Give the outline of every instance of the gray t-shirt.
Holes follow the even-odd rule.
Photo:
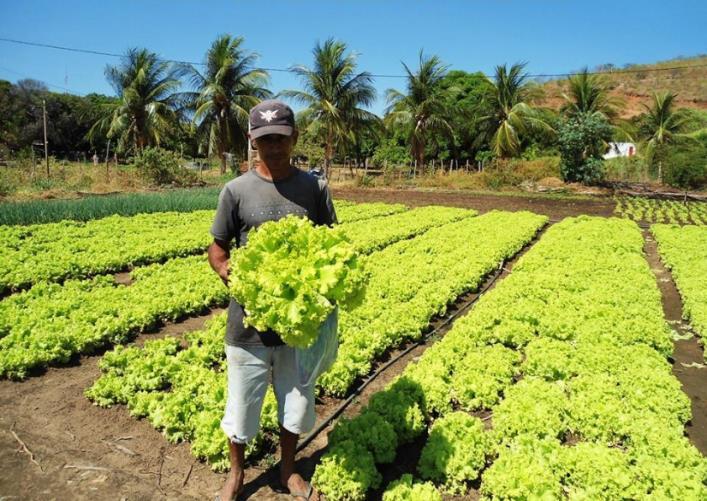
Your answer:
[[[325,182],[321,181],[294,167],[293,173],[285,179],[274,181],[263,178],[255,170],[251,170],[226,184],[220,194],[217,210],[211,232],[214,238],[239,247],[246,245],[249,231],[268,221],[278,220],[290,214],[294,214],[309,218],[315,225],[332,225],[337,222],[330,192]],[[244,312],[242,306],[232,299],[229,304],[226,337],[226,343],[233,346],[276,346],[284,344],[279,335],[271,330],[263,332],[243,325]]]

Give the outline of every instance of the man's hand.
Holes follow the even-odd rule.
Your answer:
[[[218,275],[226,286],[228,286],[229,276],[229,266],[230,252],[228,243],[220,240],[215,240],[210,246],[208,250],[208,259],[212,268]]]
[[[229,284],[229,269],[228,262],[227,262],[222,266],[221,266],[217,272],[217,273],[225,285],[228,286]]]

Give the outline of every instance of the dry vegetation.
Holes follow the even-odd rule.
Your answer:
[[[679,94],[676,101],[677,107],[707,110],[707,56],[698,56],[691,58],[680,58],[652,64],[640,65],[632,65],[624,69],[607,70],[606,74],[611,83],[612,93],[623,100],[626,105],[623,112],[624,118],[630,118],[644,111],[642,104],[649,104],[653,92],[670,91]],[[564,101],[562,95],[566,80],[549,82],[544,85],[546,96],[544,104],[558,109]],[[676,67],[684,67],[680,69],[654,71],[639,71]]]

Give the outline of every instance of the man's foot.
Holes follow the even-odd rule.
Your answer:
[[[220,496],[220,501],[234,501],[243,490],[244,476],[242,471],[237,473],[231,470],[221,491]]]
[[[284,487],[286,487],[291,496],[295,497],[299,500],[314,501],[320,501],[319,493],[315,490],[313,488],[310,483],[306,481],[297,473],[292,473],[286,481],[282,481]]]

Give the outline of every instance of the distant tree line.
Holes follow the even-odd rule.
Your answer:
[[[649,160],[661,166],[671,145],[688,141],[690,148],[705,148],[705,134],[687,134],[707,125],[704,119],[674,107],[675,93],[656,94],[644,114],[629,121],[621,119],[622,102],[611,95],[607,78],[584,70],[564,81],[563,105],[557,111],[540,105],[544,96],[541,85],[529,79],[523,63],[497,66],[493,77],[451,69],[436,56],[420,53],[414,66],[402,63],[406,78],[402,88],[386,90],[387,107],[382,118],[366,110],[377,98],[372,74],[358,69],[356,57],[341,40],[329,39],[313,47],[311,65],[299,65],[290,69],[300,78],[301,88],[282,91],[276,96],[268,89],[269,74],[256,66],[258,55],[244,48],[244,38],[222,35],[213,42],[199,66],[166,62],[147,49],[129,49],[118,65],[107,65],[104,73],[116,96],[92,94],[81,96],[51,92],[39,81],[0,82],[0,156],[27,150],[42,137],[42,101],[46,101],[50,154],[67,159],[79,152],[105,154],[108,145],[122,156],[132,156],[154,145],[186,156],[204,155],[220,159],[222,172],[227,168],[226,153],[244,159],[247,152],[247,119],[249,109],[264,98],[279,97],[303,106],[298,118],[302,136],[294,154],[329,169],[334,162],[351,161],[361,166],[367,159],[379,165],[425,165],[430,159],[455,167],[485,159],[532,158],[544,155],[560,155],[564,179],[590,183],[601,179],[601,157],[609,141],[625,140],[645,142]]]

